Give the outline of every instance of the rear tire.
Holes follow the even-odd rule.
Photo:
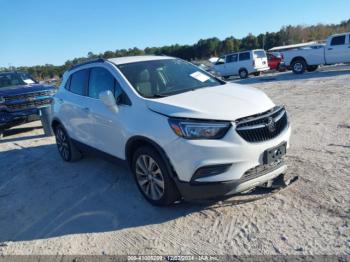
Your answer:
[[[69,162],[73,162],[78,160],[81,159],[82,155],[76,147],[68,135],[65,129],[61,125],[57,125],[54,130],[56,141],[57,147],[60,155],[64,161]]]
[[[143,146],[138,148],[133,155],[132,162],[132,170],[137,185],[142,195],[152,204],[158,206],[164,206],[172,204],[176,201],[180,199],[180,195],[174,182],[169,172],[166,164],[163,159],[155,149],[149,146]]]
[[[305,72],[307,65],[305,61],[306,60],[300,59],[296,59],[291,65],[293,72],[293,73],[298,74],[303,74]]]
[[[318,66],[316,65],[311,65],[313,66],[308,66],[307,69],[308,72],[312,72],[316,70],[317,70]]]
[[[241,79],[246,79],[248,76],[248,71],[246,69],[242,69],[239,71],[239,75]]]

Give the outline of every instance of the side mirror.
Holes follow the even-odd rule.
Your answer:
[[[108,108],[113,112],[117,113],[118,111],[118,107],[115,99],[113,93],[109,90],[105,91],[104,91],[99,94],[99,98],[105,105]]]

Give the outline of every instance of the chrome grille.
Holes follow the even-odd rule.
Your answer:
[[[249,142],[260,142],[272,139],[278,136],[288,125],[288,120],[286,111],[284,107],[279,106],[272,109],[264,113],[260,114],[237,120],[236,123],[236,130],[239,135],[244,139]]]
[[[50,98],[46,99],[41,99],[32,101],[24,102],[25,103],[8,104],[7,107],[8,108],[11,110],[23,110],[33,108],[35,108],[47,106],[51,104],[52,100],[53,99]]]
[[[53,92],[51,91],[42,91],[40,92],[34,92],[23,94],[18,95],[4,96],[5,103],[8,102],[23,101],[36,99],[37,97],[48,96],[52,96],[53,94]]]

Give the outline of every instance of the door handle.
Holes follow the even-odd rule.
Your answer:
[[[328,48],[328,50],[333,50],[333,48]]]

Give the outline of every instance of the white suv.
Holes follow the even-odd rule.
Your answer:
[[[226,79],[232,76],[239,75],[243,79],[248,77],[248,75],[253,74],[256,76],[260,75],[260,72],[266,71],[270,69],[268,63],[267,57],[265,51],[261,49],[256,49],[258,50],[253,50],[234,53],[228,54],[220,57],[213,66],[212,69],[214,71],[219,75]]]
[[[65,73],[59,91],[54,97],[52,125],[60,155],[66,161],[74,161],[81,157],[83,151],[92,149],[123,160],[130,166],[141,193],[152,203],[158,205],[167,205],[181,199],[190,200],[225,196],[244,191],[272,180],[285,172],[286,168],[283,158],[289,143],[290,129],[285,109],[281,106],[277,106],[261,91],[245,86],[223,82],[197,67],[180,59],[163,56],[136,56],[93,61],[76,66]]]

